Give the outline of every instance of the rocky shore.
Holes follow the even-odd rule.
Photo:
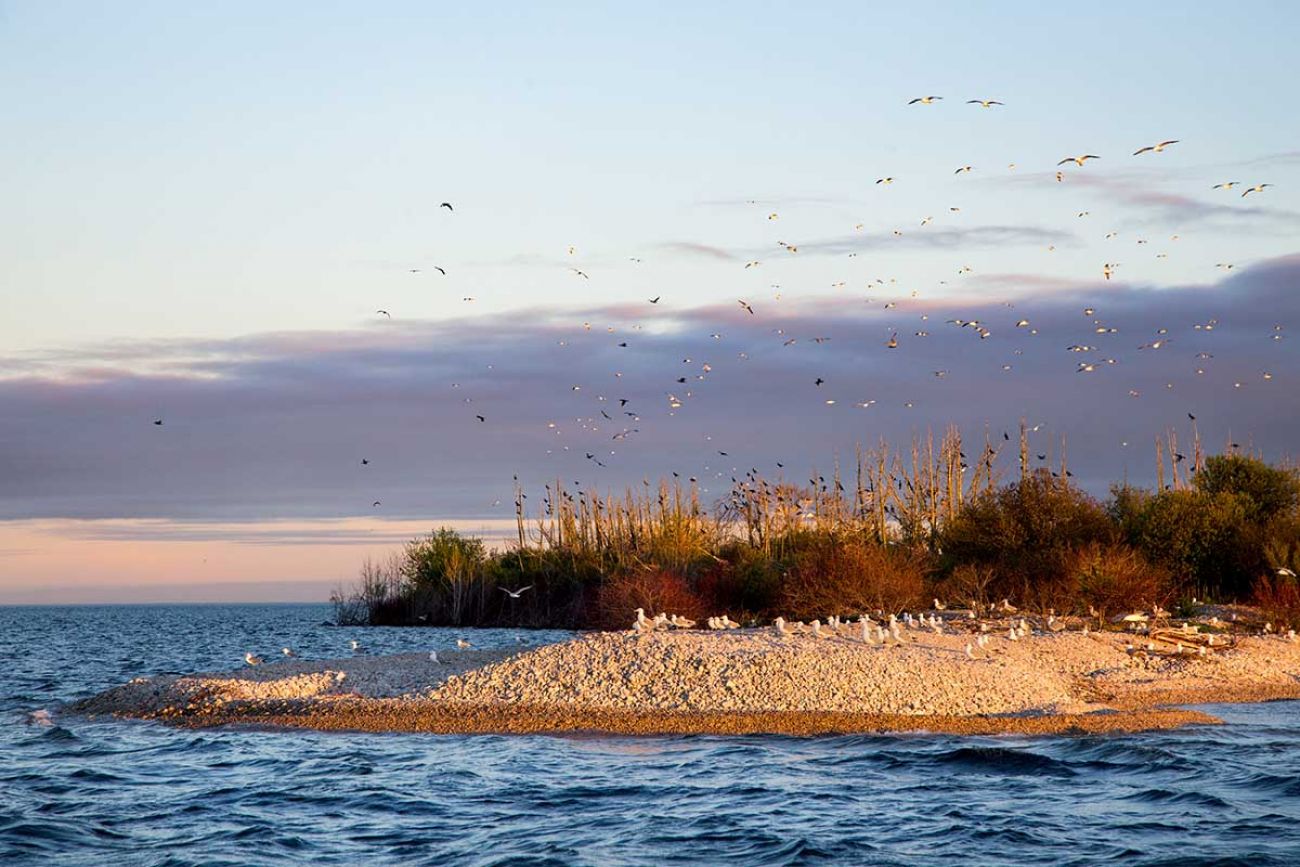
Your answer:
[[[696,630],[596,633],[522,652],[477,650],[441,653],[436,663],[424,653],[325,660],[290,660],[228,672],[137,679],[71,706],[70,713],[160,720],[193,727],[239,724],[341,730],[497,733],[595,731],[626,733],[775,733],[802,734],[919,730],[975,734],[1127,731],[1215,721],[1209,716],[1170,705],[1300,698],[1300,645],[1284,636],[1223,637],[1205,651],[1203,635],[1180,640],[1112,632],[1048,631],[1011,639],[1004,633],[987,632],[982,647],[976,634],[952,625],[940,629],[902,629],[901,640],[866,644],[849,629],[823,637],[805,634],[779,636],[770,628],[712,632]]]

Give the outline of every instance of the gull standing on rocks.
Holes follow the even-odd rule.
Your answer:
[[[456,642],[458,649],[468,649],[473,647],[472,643],[467,640],[462,639],[458,638]]]
[[[264,661],[262,657],[256,655],[251,652],[246,652],[244,659],[249,666],[256,666],[262,664]]]

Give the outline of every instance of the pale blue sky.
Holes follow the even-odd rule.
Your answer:
[[[1095,277],[1099,261],[1124,261],[1129,280],[1197,281],[1215,276],[1205,266],[1281,253],[1295,226],[1238,225],[1231,247],[1154,264],[1095,248],[1104,233],[1123,224],[1137,236],[1151,216],[1082,190],[1007,187],[1008,162],[1024,173],[1053,170],[1057,158],[1086,150],[1104,155],[1087,173],[1125,181],[1125,172],[1155,170],[1141,184],[1227,204],[1240,200],[1206,189],[1217,180],[1274,181],[1261,206],[1299,207],[1295,165],[1232,165],[1295,149],[1300,138],[1293,45],[1300,16],[1289,3],[1158,5],[1003,3],[993,13],[964,4],[662,4],[634,10],[606,4],[224,3],[206,9],[170,3],[0,3],[0,189],[0,229],[7,240],[0,263],[0,343],[12,351],[74,346],[103,338],[232,335],[269,330],[353,326],[383,307],[421,318],[481,313],[534,303],[577,304],[666,293],[671,304],[755,294],[773,282],[802,293],[882,275],[931,292],[959,260],[979,270]],[[1040,247],[956,252],[940,261],[923,249],[810,262],[747,276],[726,263],[656,247],[687,241],[760,254],[780,240],[795,242],[916,226],[952,206],[963,208],[950,224],[1053,226],[1085,236],[1050,259]],[[1131,150],[1166,136],[1184,140],[1164,154],[1131,159]],[[748,208],[704,203],[770,200],[782,219],[769,226],[766,204]],[[1009,104],[988,112],[962,102],[987,95]],[[435,263],[452,272],[446,280],[406,273]],[[906,106],[912,95],[944,94],[937,106]],[[576,262],[598,279],[581,282],[565,269]],[[900,178],[889,190],[871,183],[882,174]]]

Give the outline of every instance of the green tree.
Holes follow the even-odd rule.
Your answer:
[[[1294,471],[1273,467],[1258,459],[1240,455],[1218,455],[1207,458],[1204,466],[1195,476],[1195,488],[1208,495],[1233,494],[1240,498],[1248,519],[1255,523],[1264,523],[1276,517],[1292,513],[1300,502],[1300,479]]]

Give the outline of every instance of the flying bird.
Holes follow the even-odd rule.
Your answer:
[[[575,268],[570,268],[570,270],[577,275],[585,279],[589,279],[589,275],[579,269]]]
[[[933,103],[934,101],[943,99],[943,97],[937,96],[925,96],[921,97],[915,98],[908,102],[908,105],[917,104],[923,104],[928,105]]]
[[[1228,182],[1225,182],[1213,185],[1212,189],[1220,189],[1229,190],[1242,182],[1239,181],[1232,181]]]
[[[996,100],[991,100],[971,99],[973,100],[968,100],[966,104],[977,104],[986,109],[996,105],[1000,106],[1005,104]]]
[[[876,180],[875,183],[877,185],[884,184],[888,185],[894,182],[894,177],[884,177]]]
[[[1178,142],[1180,140],[1166,140],[1154,145],[1143,147],[1133,153],[1133,155],[1140,155],[1149,152],[1161,153],[1167,147]]]
[[[1082,167],[1087,160],[1092,159],[1099,159],[1098,155],[1084,154],[1083,155],[1071,157],[1067,157],[1061,160],[1057,164],[1058,166],[1072,162]]]
[[[391,315],[388,310],[380,309],[375,311],[377,315],[383,315],[391,319]]]
[[[372,508],[376,507],[380,507],[382,505],[381,501],[377,500],[372,502]]]
[[[164,423],[162,419],[155,419],[152,423],[156,426],[162,426]]]
[[[739,300],[738,302],[740,306],[746,310],[750,315],[754,315],[754,310],[747,302],[743,300]]]
[[[660,300],[662,296],[657,296],[648,300],[650,304],[657,304]]]
[[[443,202],[440,204],[440,208],[445,208],[450,211],[454,211],[452,204],[448,202]]]
[[[1258,184],[1249,188],[1243,192],[1241,197],[1245,197],[1253,192],[1261,192],[1266,188],[1274,185],[1270,183],[1261,183],[1263,184]]]
[[[532,588],[533,585],[529,585],[513,591],[503,587],[497,588],[499,589],[513,599],[519,599],[524,592]]]

